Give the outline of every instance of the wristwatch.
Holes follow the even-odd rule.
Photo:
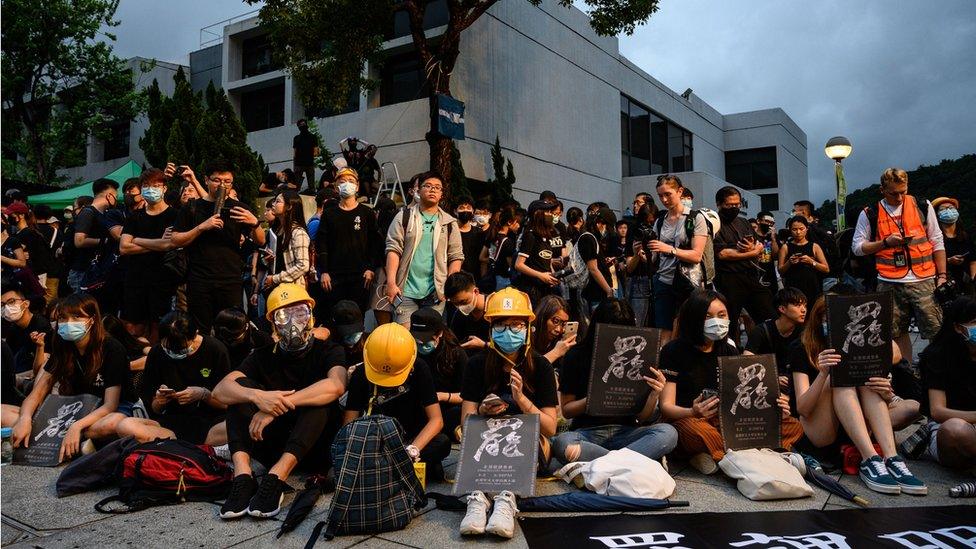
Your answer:
[[[407,453],[411,460],[415,462],[419,461],[420,455],[420,451],[415,445],[409,445],[405,448]]]

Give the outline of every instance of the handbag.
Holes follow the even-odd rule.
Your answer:
[[[660,463],[630,449],[614,450],[605,455],[586,463],[569,463],[554,474],[574,483],[575,477],[582,475],[582,485],[590,491],[607,496],[620,496],[624,497],[664,499],[670,497],[674,492],[676,483]]]
[[[737,480],[737,489],[749,499],[757,501],[785,499],[793,499],[812,496],[814,491],[804,480],[797,468],[786,461],[775,451],[768,449],[748,449],[746,450],[728,450],[718,465],[726,475]]]

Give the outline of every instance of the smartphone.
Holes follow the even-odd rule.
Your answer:
[[[709,398],[718,396],[718,392],[712,389],[705,388],[707,389],[703,389],[700,396],[702,401],[708,400]]]
[[[402,296],[398,295],[396,295],[392,303],[395,308],[399,308],[402,304],[403,300]]]
[[[162,394],[171,394],[176,392],[175,389],[169,388],[162,388],[158,389],[158,392]]]
[[[577,335],[579,326],[579,322],[575,321],[569,321],[565,323],[563,339],[568,339],[573,336]]]

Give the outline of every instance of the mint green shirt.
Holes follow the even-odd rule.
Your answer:
[[[439,218],[437,213],[429,214],[421,212],[421,216],[423,223],[423,232],[420,242],[413,255],[409,268],[403,294],[406,297],[414,299],[423,299],[435,291],[434,274],[434,259],[433,238],[434,230],[439,228],[437,224]]]

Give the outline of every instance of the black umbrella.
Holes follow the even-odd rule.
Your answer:
[[[333,482],[327,480],[323,475],[313,475],[306,480],[304,488],[298,494],[293,501],[276,537],[279,538],[298,527],[305,519],[314,507],[322,494],[336,490]]]
[[[802,454],[806,467],[806,477],[814,484],[831,493],[862,506],[866,507],[870,505],[869,501],[857,495],[849,489],[825,473],[817,460],[807,455]]]

